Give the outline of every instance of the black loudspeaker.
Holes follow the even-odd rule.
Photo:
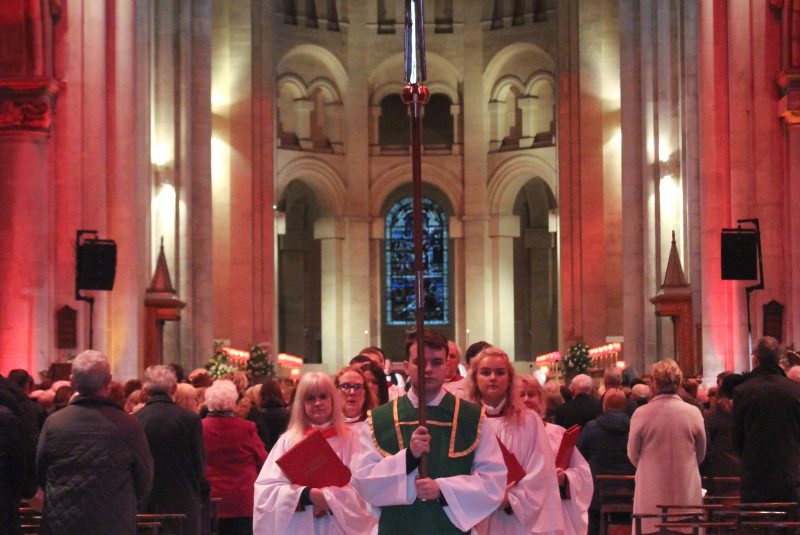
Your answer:
[[[77,290],[113,290],[116,267],[116,243],[110,240],[87,240],[77,246]]]
[[[737,229],[723,229],[721,236],[721,279],[726,280],[758,280],[758,235],[756,231]]]

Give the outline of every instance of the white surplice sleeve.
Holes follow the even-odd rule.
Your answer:
[[[569,498],[561,501],[565,527],[567,535],[578,534],[582,535],[586,533],[588,528],[588,509],[591,502],[593,491],[593,482],[589,465],[577,448],[574,448],[568,467],[565,472],[569,487]],[[557,452],[566,429],[552,424],[546,426],[553,453]]]
[[[352,485],[352,478],[351,483],[343,487],[326,487],[321,490],[333,514],[324,518],[332,522],[337,529],[331,529],[328,533],[354,534],[358,535],[370,533],[376,521],[369,513],[365,501]],[[337,437],[331,440],[331,445],[345,465],[349,465],[359,448],[358,436],[353,429],[353,432],[344,437]]]
[[[593,481],[591,471],[588,463],[576,447],[572,454],[568,468],[565,472],[569,487],[570,497],[562,501],[565,526],[568,534],[586,534],[588,529],[588,509],[592,501],[593,489]]]
[[[353,475],[352,484],[364,499],[373,507],[379,507],[397,505],[407,505],[413,503],[416,498],[416,491],[415,480],[417,476],[416,470],[410,474],[406,474],[406,449],[400,450],[397,454],[385,457],[378,452],[373,442],[371,431],[369,425],[363,425],[358,432],[358,451],[355,455],[351,467]]]
[[[554,457],[545,428],[540,417],[531,411],[526,411],[523,428],[512,423],[503,426],[504,436],[513,431],[515,435],[520,433],[524,435],[515,440],[510,437],[500,436],[501,440],[507,440],[513,444],[523,442],[517,447],[522,455],[517,457],[527,474],[509,490],[509,501],[514,515],[528,533],[560,533],[564,528],[561,516],[561,501],[558,488]]]
[[[291,483],[279,467],[276,462],[290,447],[284,434],[278,440],[270,452],[255,483],[254,490],[254,506],[253,521],[254,535],[265,535],[286,532],[293,520],[303,487]]]
[[[443,508],[452,523],[463,531],[468,531],[498,508],[504,498],[507,472],[500,448],[489,423],[484,419],[481,423],[479,444],[474,453],[472,470],[471,474],[446,477],[435,479],[448,505]]]

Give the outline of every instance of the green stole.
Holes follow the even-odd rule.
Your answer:
[[[480,426],[483,416],[483,407],[457,398],[447,392],[439,405],[426,407],[427,428],[431,436],[431,450],[429,454],[429,477],[434,479],[442,477],[470,474],[472,470],[474,452],[480,441]],[[455,527],[447,517],[441,504],[436,501],[422,501],[418,499],[413,504],[382,507],[378,533],[382,535],[433,534],[461,534],[465,533]],[[384,456],[394,455],[408,446],[412,433],[419,425],[417,409],[412,405],[406,395],[376,408],[367,415],[374,445],[379,453]]]

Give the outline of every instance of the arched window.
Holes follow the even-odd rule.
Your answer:
[[[388,212],[385,222],[385,285],[386,325],[413,325],[415,321],[415,284],[413,238],[413,201],[411,197],[404,197],[392,206]],[[448,225],[447,216],[437,203],[427,198],[423,198],[423,250],[425,305],[424,320],[426,324],[437,325],[449,324]]]
[[[390,148],[394,147],[406,150],[410,143],[410,126],[407,106],[403,103],[399,94],[391,94],[383,98],[380,105],[381,109],[381,113],[379,121],[379,143],[381,147]]]
[[[449,97],[443,94],[433,94],[424,109],[424,118],[422,126],[422,143],[427,148],[445,148],[450,149],[453,144],[454,139],[453,130],[453,117],[451,113],[451,107],[452,103]]]

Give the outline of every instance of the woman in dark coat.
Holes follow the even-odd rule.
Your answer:
[[[630,426],[630,416],[626,413],[627,399],[624,393],[618,389],[610,389],[605,394],[603,401],[603,412],[583,427],[577,446],[588,462],[595,482],[593,499],[589,509],[589,535],[598,534],[599,526],[599,495],[596,480],[597,475],[633,475],[636,471],[627,456],[627,445]]]
[[[707,452],[706,457],[700,468],[702,475],[711,477],[726,476],[741,476],[741,460],[734,450],[733,435],[733,423],[732,404],[733,388],[744,380],[741,374],[732,374],[724,377],[716,395],[716,402],[713,406],[704,416],[707,439]],[[709,488],[708,491],[712,494],[717,495],[726,490],[722,488]]]
[[[251,408],[247,415],[247,419],[254,422],[257,428],[258,434],[268,452],[272,449],[280,436],[286,431],[289,419],[290,411],[284,399],[278,382],[269,378],[261,387],[259,393],[259,405]]]

